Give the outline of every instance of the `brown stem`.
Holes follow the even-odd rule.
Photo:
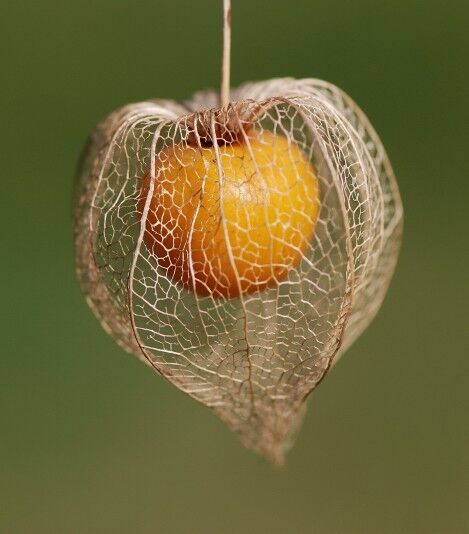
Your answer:
[[[230,78],[231,44],[231,0],[223,0],[223,48],[222,71],[221,89],[220,98],[222,107],[228,106],[230,99]]]

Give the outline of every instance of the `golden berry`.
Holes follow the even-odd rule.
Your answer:
[[[265,131],[260,133],[251,131],[247,140],[223,146],[203,148],[182,144],[177,144],[157,154],[154,188],[145,225],[144,242],[156,259],[158,265],[172,282],[181,284],[201,295],[234,297],[272,286],[286,277],[289,270],[297,266],[311,243],[319,207],[319,188],[315,170],[299,146],[280,135]],[[139,211],[143,212],[150,185],[150,174],[143,179],[142,195],[139,204]]]

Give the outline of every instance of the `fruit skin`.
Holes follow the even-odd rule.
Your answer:
[[[229,298],[247,294],[272,286],[286,277],[289,270],[299,264],[312,239],[319,208],[319,185],[314,168],[299,147],[282,136],[267,131],[257,132],[251,130],[244,141],[223,146],[202,148],[185,144],[177,144],[163,150],[156,156],[154,188],[145,225],[144,242],[168,277],[174,283],[181,282],[184,286],[202,296],[222,297]],[[151,177],[149,172],[144,178],[138,205],[139,212],[143,213],[150,186]],[[223,171],[220,177],[218,162]]]

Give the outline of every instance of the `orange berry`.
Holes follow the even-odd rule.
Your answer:
[[[283,137],[267,131],[261,133],[250,131],[247,142],[239,142],[218,147],[219,161],[215,149],[178,144],[164,150],[157,155],[154,188],[145,225],[144,241],[169,279],[176,283],[180,283],[200,295],[235,297],[274,285],[286,277],[289,270],[298,265],[311,242],[319,208],[319,188],[315,170],[299,146]],[[143,212],[151,178],[149,174],[143,180],[142,194],[138,211]]]

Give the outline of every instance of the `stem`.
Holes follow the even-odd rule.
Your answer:
[[[231,51],[231,0],[223,0],[223,48],[222,71],[221,89],[220,98],[222,107],[228,106],[230,99],[230,73]]]

